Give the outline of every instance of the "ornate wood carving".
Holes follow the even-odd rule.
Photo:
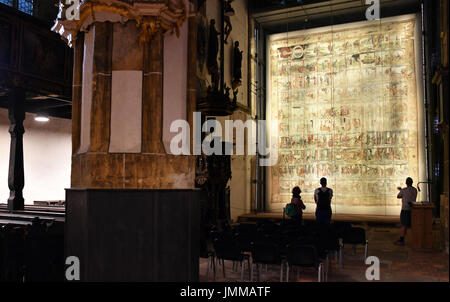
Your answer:
[[[224,78],[224,55],[225,34],[229,35],[231,31],[231,23],[229,20],[229,16],[224,16],[225,5],[230,6],[231,1],[225,2],[221,0],[220,3],[222,7],[221,14],[221,26],[220,33],[215,29],[216,23],[214,19],[210,20],[208,40],[208,48],[206,64],[210,75],[211,75],[211,84],[207,90],[206,97],[199,98],[197,102],[197,110],[201,111],[203,114],[213,116],[224,116],[231,115],[237,107],[237,90],[233,90],[233,96],[230,95],[231,88],[226,85]],[[217,56],[220,50],[219,62],[220,64],[217,63]],[[227,26],[225,29],[225,20],[227,20]],[[218,37],[220,35],[220,40]]]
[[[230,223],[230,206],[228,182],[231,178],[231,156],[223,155],[209,155],[211,156],[202,155],[197,157],[196,168],[196,185],[204,190],[207,196],[207,200],[205,204],[202,205],[202,225],[207,227],[216,226],[221,228]],[[225,149],[225,143],[223,147]]]
[[[66,20],[66,11],[67,7],[60,3],[60,17],[53,26],[52,30],[59,33],[66,42],[71,46],[79,33],[96,21],[124,22],[130,20],[135,20],[140,30],[141,35],[140,39],[141,45],[151,40],[154,34],[160,31],[172,31],[179,35],[179,29],[187,17],[183,0],[155,1],[142,1],[98,0],[86,0],[81,3],[79,10],[80,19]]]

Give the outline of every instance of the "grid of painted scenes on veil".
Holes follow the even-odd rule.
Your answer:
[[[269,99],[270,103],[269,116],[279,122],[278,134],[279,160],[277,165],[271,169],[271,203],[285,203],[290,201],[292,187],[301,186],[304,202],[313,203],[313,193],[321,177],[327,177],[335,193],[333,201],[334,205],[346,212],[362,210],[377,214],[386,214],[386,207],[398,207],[400,202],[396,197],[396,187],[403,185],[406,177],[418,178],[418,112],[415,61],[415,17],[395,21],[382,21],[365,26],[361,23],[339,29],[327,28],[322,31],[301,31],[269,38]]]

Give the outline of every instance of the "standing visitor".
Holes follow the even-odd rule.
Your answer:
[[[410,210],[413,202],[415,202],[417,197],[417,189],[412,186],[413,182],[412,178],[408,177],[406,180],[407,187],[405,188],[398,187],[397,189],[400,191],[397,196],[397,198],[402,199],[402,207],[400,215],[401,229],[401,236],[399,240],[394,243],[400,245],[406,245],[404,240],[407,232],[407,228],[411,228],[411,212]]]
[[[316,205],[316,222],[320,224],[330,224],[331,220],[332,213],[331,204],[331,200],[333,196],[333,190],[327,187],[327,178],[321,178],[320,183],[321,187],[316,189],[314,193],[314,197]]]

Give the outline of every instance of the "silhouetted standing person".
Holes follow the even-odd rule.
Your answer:
[[[324,224],[330,224],[331,220],[332,213],[331,204],[331,200],[333,196],[333,190],[327,187],[327,178],[321,178],[320,183],[321,187],[316,189],[314,193],[314,197],[316,205],[316,219],[317,223]]]
[[[301,189],[297,186],[293,188],[292,192],[293,196],[292,195],[291,203],[295,205],[296,206],[297,214],[294,216],[292,216],[293,221],[298,224],[301,225],[302,223],[302,211],[307,208],[306,207],[303,202],[300,195],[301,191]]]
[[[413,202],[415,202],[417,197],[417,189],[412,186],[413,182],[412,178],[408,177],[406,180],[407,187],[405,188],[398,187],[397,189],[400,191],[397,196],[397,198],[402,199],[402,207],[400,216],[401,228],[401,236],[399,240],[394,243],[400,245],[406,245],[404,240],[407,232],[407,228],[411,228],[411,212],[410,210]]]

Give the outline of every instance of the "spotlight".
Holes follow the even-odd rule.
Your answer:
[[[49,120],[48,116],[44,114],[40,113],[35,116],[35,121],[42,122],[48,122]]]

